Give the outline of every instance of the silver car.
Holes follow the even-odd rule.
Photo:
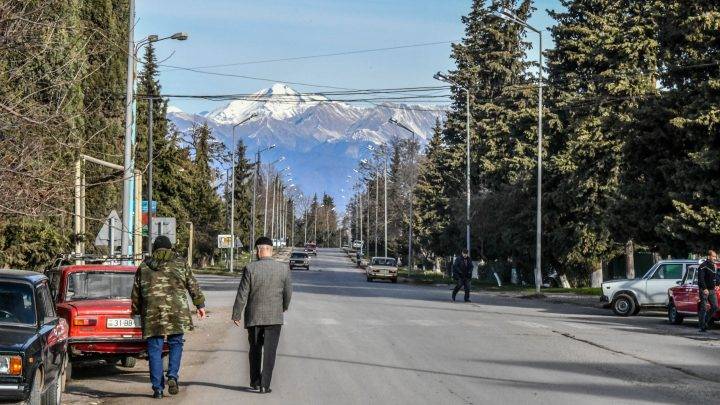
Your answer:
[[[381,257],[373,257],[368,265],[367,264],[366,271],[367,281],[370,282],[376,279],[388,279],[393,283],[397,283],[398,272],[397,263],[395,258]]]

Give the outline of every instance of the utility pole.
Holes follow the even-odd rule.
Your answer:
[[[147,98],[148,104],[148,120],[147,124],[148,128],[147,153],[148,164],[147,169],[147,184],[148,218],[148,239],[147,248],[148,256],[152,255],[153,232],[152,231],[152,212],[153,190],[153,150],[154,146],[153,131],[153,98],[151,95]]]
[[[250,261],[255,260],[252,254],[253,246],[254,242],[255,244],[256,220],[257,181],[258,174],[260,174],[261,162],[261,153],[274,148],[275,144],[268,147],[257,151],[256,156],[253,173],[253,197],[251,207],[251,221],[250,240],[248,245],[251,252],[251,256]],[[255,115],[253,114],[251,117]]]
[[[132,214],[133,176],[134,165],[132,154],[134,143],[133,129],[134,79],[135,54],[134,47],[135,4],[134,0],[129,0],[128,35],[127,61],[125,124],[123,178],[123,203],[121,249],[121,255],[126,256],[130,254],[129,249],[132,243],[131,231],[133,227]]]
[[[376,190],[375,197],[375,226],[374,230],[375,242],[375,247],[374,254],[377,258],[378,254],[378,222],[379,200],[379,172],[380,171],[376,170],[376,182],[375,192]]]
[[[267,178],[265,188],[264,214],[263,223],[263,235],[264,237],[267,233],[267,216],[268,200],[269,196],[270,178],[270,167],[268,167],[268,172],[266,178]]]
[[[186,222],[189,226],[188,250],[187,259],[187,266],[192,269],[193,259],[193,248],[194,228],[194,224],[191,222]]]
[[[387,203],[387,163],[388,159],[387,152],[387,146],[385,149],[384,175],[384,257],[388,257],[388,224]]]

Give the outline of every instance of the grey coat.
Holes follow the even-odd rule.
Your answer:
[[[237,322],[244,317],[245,328],[261,325],[282,325],[284,320],[283,313],[289,308],[292,292],[292,283],[289,267],[270,258],[264,258],[248,264],[245,268],[238,290],[233,310],[232,319]]]

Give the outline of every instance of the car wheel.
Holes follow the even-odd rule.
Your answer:
[[[35,374],[29,396],[25,403],[27,405],[42,405],[42,393],[43,387],[42,374],[39,368],[35,373]]]
[[[73,364],[69,361],[71,360],[67,359],[64,372],[65,378],[66,381],[70,381],[72,380],[72,376],[74,369]]]
[[[121,363],[122,366],[127,368],[131,368],[135,367],[136,363],[136,358],[129,356],[122,358]]]
[[[392,278],[391,281],[393,283],[397,283],[398,279],[396,278]]]
[[[630,296],[626,294],[619,294],[612,303],[612,308],[614,313],[619,316],[627,316],[631,315],[635,310],[636,306],[635,300]]]
[[[374,280],[370,277],[367,277],[367,282],[371,282]]]
[[[675,304],[671,302],[668,306],[668,319],[671,324],[673,324],[678,325],[682,323],[684,319],[684,316],[678,313]]]
[[[46,393],[46,401],[43,402],[47,405],[61,405],[62,398],[62,394],[65,388],[65,367],[62,367],[55,381],[49,388]]]

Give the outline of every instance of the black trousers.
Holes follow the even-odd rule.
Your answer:
[[[470,278],[456,278],[456,285],[453,290],[452,295],[453,300],[455,300],[457,294],[462,287],[464,290],[464,300],[469,302],[470,298]]]
[[[249,350],[250,382],[251,386],[261,386],[269,389],[271,381],[276,357],[276,353],[280,336],[281,325],[267,325],[265,326],[253,326],[247,328],[250,348]]]
[[[709,321],[718,310],[718,303],[717,296],[714,289],[710,289],[708,297],[704,295],[702,289],[700,292],[701,299],[699,312],[698,317],[699,326],[701,330],[705,330]],[[707,311],[706,307],[708,303],[712,306],[710,312]]]

